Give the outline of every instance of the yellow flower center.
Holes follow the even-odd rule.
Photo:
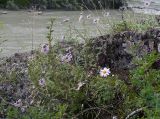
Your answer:
[[[107,73],[106,70],[101,71],[104,73],[102,74],[106,74]]]

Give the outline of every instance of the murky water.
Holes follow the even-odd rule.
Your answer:
[[[3,24],[3,25],[0,29],[0,44],[3,40],[7,40],[7,41],[0,45],[0,49],[2,49],[2,52],[0,52],[0,57],[7,56],[11,55],[17,52],[23,52],[38,48],[40,44],[47,43],[47,37],[46,39],[47,33],[48,31],[46,27],[49,25],[49,21],[51,18],[55,18],[53,37],[54,37],[54,41],[58,41],[63,39],[62,38],[64,35],[66,40],[73,40],[75,39],[79,41],[84,41],[83,37],[84,38],[91,37],[108,33],[109,29],[111,29],[111,24],[120,20],[121,20],[121,15],[120,11],[112,10],[106,11],[110,13],[110,15],[109,16],[101,14],[105,11],[99,10],[101,11],[85,11],[83,14],[83,18],[79,23],[79,18],[81,11],[49,11],[45,12],[44,11],[42,15],[39,15],[35,12],[33,13],[25,11],[10,11],[9,10],[7,14],[0,14],[0,20]],[[131,12],[127,13],[128,17],[134,19],[132,18],[136,15],[134,13],[130,11]],[[99,23],[95,23],[92,21],[96,19],[99,19]],[[88,18],[87,19],[87,15],[91,15],[90,14],[92,15]],[[69,22],[64,22],[64,21],[68,21]]]
[[[128,0],[128,3],[129,7],[133,8],[131,7],[133,7],[134,12],[139,13],[143,13],[153,15],[153,14],[158,15],[160,15],[160,0]],[[151,1],[149,5],[149,6],[146,7],[145,5],[145,1]]]
[[[56,19],[54,25],[54,29],[53,36],[55,41],[60,40],[61,40],[64,35],[66,39],[70,40],[70,38],[74,38],[79,40],[83,40],[82,35],[86,37],[94,36],[103,34],[107,33],[108,30],[110,25],[109,19],[116,20],[120,18],[120,14],[118,11],[110,10],[110,16],[108,17],[102,15],[102,11],[87,11],[83,13],[83,19],[79,22],[80,11],[53,11],[43,12],[42,16],[37,14],[38,13],[32,12],[32,13],[25,11],[10,11],[9,10],[7,14],[1,14],[0,16],[0,20],[3,24],[3,27],[0,28],[0,37],[1,35],[0,41],[7,40],[7,41],[3,43],[0,47],[2,50],[1,54],[0,52],[0,57],[5,56],[7,56],[13,54],[17,52],[21,52],[28,51],[32,49],[38,48],[40,44],[48,42],[47,41],[46,36],[48,31],[46,28],[49,24],[49,19],[54,18]],[[93,19],[100,19],[100,20],[98,24],[93,23]],[[91,14],[91,15],[92,16],[87,19],[87,15]],[[68,23],[64,21],[69,19]],[[33,48],[32,46],[33,43]]]

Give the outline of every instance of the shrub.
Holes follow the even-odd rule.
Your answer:
[[[156,20],[150,19],[147,20],[139,22],[137,21],[131,21],[133,22],[126,20],[125,22],[125,20],[114,24],[112,30],[117,33],[117,32],[128,31],[137,31],[142,32],[155,27],[159,25],[154,21]]]
[[[7,1],[7,3],[6,8],[12,10],[18,10],[20,8],[15,4],[14,0],[11,0]]]
[[[159,60],[160,55],[155,52],[150,53],[145,56],[136,59],[131,62],[135,64],[135,68],[126,70],[125,71],[130,73],[124,78],[120,76],[125,74],[123,72],[119,74],[122,70],[121,68],[118,73],[115,73],[114,70],[111,70],[111,75],[105,77],[101,77],[99,73],[102,67],[98,66],[96,61],[97,55],[100,49],[96,49],[92,52],[91,40],[88,40],[84,45],[73,42],[68,43],[71,48],[61,47],[58,43],[53,45],[51,44],[54,39],[52,36],[53,28],[54,24],[54,20],[51,20],[51,24],[48,28],[49,32],[47,36],[48,40],[48,44],[46,44],[42,48],[41,52],[37,51],[33,58],[29,60],[28,64],[29,86],[26,83],[25,87],[29,88],[27,93],[31,99],[32,104],[24,102],[29,98],[22,102],[28,106],[24,106],[16,107],[13,104],[8,102],[10,98],[11,92],[5,92],[1,93],[0,102],[1,100],[0,108],[2,111],[0,112],[4,117],[9,118],[40,118],[51,119],[49,118],[58,119],[64,118],[69,119],[73,118],[86,119],[92,119],[96,117],[100,119],[109,118],[113,118],[113,116],[117,116],[117,118],[125,118],[127,119],[131,117],[136,118],[151,118],[158,119],[160,113],[159,96],[160,84],[159,86],[160,71],[152,67],[155,61]],[[8,81],[12,86],[17,88],[17,83],[19,84],[24,80],[21,80],[21,71],[16,71],[6,74],[0,76],[0,81]],[[47,46],[47,51],[43,52],[46,48]],[[13,98],[17,99],[17,97],[11,97]],[[103,46],[101,49],[103,50]]]
[[[15,4],[20,8],[24,8],[28,7],[29,4],[29,0],[14,0],[14,4]],[[43,2],[42,4],[44,4]]]

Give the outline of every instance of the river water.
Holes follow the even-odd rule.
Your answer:
[[[54,31],[53,33],[54,41],[64,40],[64,35],[66,40],[72,40],[76,39],[83,42],[84,41],[83,37],[87,38],[92,36],[92,37],[103,34],[107,33],[107,31],[109,31],[111,19],[115,21],[120,19],[122,15],[118,11],[112,10],[106,12],[110,12],[110,15],[111,16],[106,16],[102,15],[103,11],[87,11],[83,13],[83,18],[79,23],[79,19],[81,11],[49,11],[45,12],[44,11],[42,15],[38,15],[38,12],[17,11],[7,11],[7,14],[1,14],[0,17],[0,22],[2,23],[2,27],[0,27],[0,42],[7,40],[0,45],[0,49],[2,49],[2,52],[0,52],[0,57],[7,56],[8,56],[17,52],[23,52],[38,48],[40,44],[47,43],[47,39],[46,36],[48,31],[46,27],[48,26],[50,22],[48,21],[52,18],[55,18],[54,27],[53,26]],[[94,23],[94,20],[96,20],[100,18],[99,23]],[[3,12],[2,9],[0,12]],[[89,15],[88,17],[87,19],[87,15]]]
[[[48,21],[52,18],[55,18],[54,27],[53,26],[54,31],[53,33],[54,41],[57,41],[64,40],[64,35],[66,40],[77,40],[83,42],[84,42],[84,38],[92,37],[108,33],[110,31],[111,27],[114,22],[119,22],[121,19],[121,12],[118,10],[106,10],[106,15],[108,11],[109,12],[109,16],[102,14],[105,12],[102,10],[98,10],[100,11],[94,10],[96,11],[87,11],[83,12],[83,17],[81,21],[79,21],[79,19],[81,11],[48,11],[44,12],[40,15],[39,16],[37,12],[19,11],[7,11],[7,14],[0,14],[0,21],[2,24],[0,28],[0,43],[2,42],[4,43],[0,44],[0,49],[2,49],[2,52],[0,52],[0,57],[9,56],[17,52],[22,52],[29,51],[33,49],[37,49],[40,45],[40,44],[47,43],[47,39],[46,36],[48,31],[46,27],[48,26],[50,22]],[[141,14],[135,14],[134,12],[130,11],[128,11],[126,17],[134,19],[134,16],[138,17],[138,19],[141,18]],[[98,23],[93,22],[97,19]],[[5,12],[1,10],[0,10],[0,13]],[[2,41],[7,40],[4,42]],[[89,18],[86,17],[88,16]]]
[[[139,13],[149,14],[154,15],[152,14],[156,15],[160,15],[160,0],[127,0],[128,6],[132,8],[134,11],[134,12]],[[146,7],[144,3],[148,1],[152,1],[148,3],[150,3],[149,6]]]

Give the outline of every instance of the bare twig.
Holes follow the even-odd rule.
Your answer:
[[[137,113],[138,113],[142,111],[143,111],[144,108],[140,108],[132,112],[128,115],[127,116],[125,119],[128,119]]]
[[[13,103],[7,102],[4,98],[0,96],[0,99],[5,103],[10,105],[15,106]]]
[[[103,110],[104,111],[112,115],[112,113],[111,113],[103,107],[92,107],[87,109],[86,109],[82,111],[73,117],[72,119],[75,119],[79,116],[86,112],[93,110],[99,110],[99,112]],[[99,113],[98,114],[99,116]]]

